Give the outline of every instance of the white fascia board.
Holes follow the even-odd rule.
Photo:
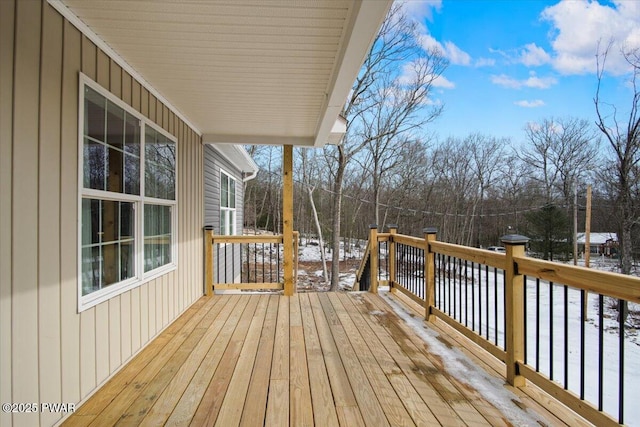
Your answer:
[[[203,143],[216,144],[228,144],[251,145],[276,145],[280,146],[284,145],[301,146],[305,146],[309,147],[313,146],[314,138],[310,136],[288,136],[266,135],[234,135],[212,134],[202,134]]]
[[[316,132],[316,136],[313,146],[318,147],[324,146],[328,140],[336,119],[341,113],[349,93],[383,21],[394,0],[355,0],[350,23],[341,50],[336,69],[333,74],[334,78],[328,87],[323,116],[320,118]]]
[[[101,38],[64,4],[62,0],[47,0],[48,3],[90,40],[136,80],[153,95],[177,115],[183,121],[200,136],[202,136],[202,132],[184,115],[176,108],[157,90],[134,68]]]

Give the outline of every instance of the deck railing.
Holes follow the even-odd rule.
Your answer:
[[[614,308],[630,305],[637,310],[640,299],[640,278],[530,258],[525,253],[526,237],[514,235],[503,236],[506,254],[436,241],[436,229],[426,229],[423,238],[400,235],[394,225],[388,233],[380,233],[372,226],[368,245],[369,251],[357,273],[355,288],[377,292],[377,285],[386,282],[392,292],[400,292],[423,307],[427,321],[442,320],[506,364],[506,379],[512,386],[524,386],[527,379],[595,425],[614,425],[637,421],[639,412],[637,398],[640,393],[640,382],[632,379],[630,373],[637,371],[639,350],[634,337],[636,332]],[[384,255],[388,258],[386,271],[377,270],[380,244],[388,245]]]
[[[215,235],[212,229],[205,229],[205,290],[207,295],[211,295],[215,290],[249,290],[253,291],[284,290],[284,266],[285,262],[283,253],[284,235]],[[298,248],[298,232],[294,232],[293,255],[294,287],[297,280]]]

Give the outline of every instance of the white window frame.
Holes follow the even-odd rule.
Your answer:
[[[237,204],[237,179],[232,175],[221,168],[220,171],[220,213],[219,217],[220,225],[220,235],[236,235],[237,231],[237,208],[235,207]],[[234,197],[234,207],[232,208],[222,206],[222,183],[223,175],[227,177],[228,179],[233,181],[234,185],[234,189],[233,193]],[[228,212],[232,212],[233,216],[232,225],[232,230],[226,233],[223,233],[223,211]]]
[[[80,72],[79,85],[78,133],[78,271],[77,275],[78,307],[78,313],[83,311],[177,269],[178,261],[178,211],[177,206],[179,183],[177,147],[178,140],[173,136],[120,99],[115,96],[84,74]],[[135,195],[84,188],[84,156],[85,86],[89,87],[140,121],[140,142],[139,195]],[[134,276],[83,296],[82,285],[82,263],[83,259],[82,248],[82,202],[84,198],[94,198],[105,200],[132,202],[134,206]],[[145,196],[145,126],[149,126],[176,144],[175,185],[175,195],[174,200],[159,199]],[[144,273],[144,204],[170,206],[171,216],[171,262]]]

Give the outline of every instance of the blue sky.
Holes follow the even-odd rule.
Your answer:
[[[640,0],[605,1],[487,0],[409,0],[405,6],[412,17],[420,23],[423,46],[440,48],[451,62],[430,97],[432,102],[445,104],[445,112],[428,128],[443,139],[449,136],[462,137],[474,132],[511,139],[516,146],[524,140],[524,128],[528,123],[554,117],[573,117],[595,121],[594,97],[596,88],[596,54],[599,42],[603,46],[612,41],[600,98],[624,110],[630,106],[632,93],[629,81],[629,68],[620,54],[621,46],[640,47]]]

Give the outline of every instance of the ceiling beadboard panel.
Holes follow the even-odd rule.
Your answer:
[[[204,134],[210,134],[236,141],[247,135],[252,141],[264,137],[265,143],[278,143],[278,136],[294,142],[299,137],[302,144],[323,145],[316,140],[321,124],[327,122],[327,102],[330,97],[348,45],[354,38],[365,37],[369,47],[391,0],[365,2],[365,6],[356,0],[233,0],[221,1],[61,0],[63,4]],[[355,34],[354,25],[363,8],[372,6],[379,11],[373,14],[374,19]],[[367,50],[359,49],[361,63]]]

